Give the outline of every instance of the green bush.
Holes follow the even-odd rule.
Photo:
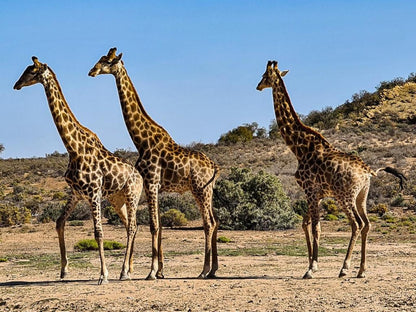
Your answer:
[[[232,130],[231,130],[225,134],[221,135],[221,136],[218,141],[219,144],[223,144],[227,145],[234,144],[238,142],[247,142],[252,140],[254,135],[253,136],[253,132],[249,126],[240,126],[236,128]]]
[[[20,208],[15,206],[10,206],[2,204],[0,204],[0,226],[9,226],[28,223],[31,223],[31,215],[30,210],[24,207]]]
[[[83,226],[84,224],[84,222],[80,220],[73,220],[69,222],[69,226]]]
[[[83,239],[75,244],[74,247],[75,250],[82,251],[94,250],[98,250],[98,244],[95,239]]]
[[[302,199],[299,200],[298,200],[294,203],[293,208],[294,212],[299,215],[303,217],[307,214],[308,210],[308,204],[306,200]]]
[[[56,221],[57,219],[60,215],[65,205],[65,202],[49,202],[42,210],[40,214],[37,217],[37,221],[43,223],[47,223],[52,221]]]
[[[267,132],[265,128],[259,127],[257,123],[255,122],[249,124],[245,124],[229,131],[225,134],[221,135],[218,141],[219,144],[223,144],[227,145],[234,144],[238,142],[248,142],[256,138],[267,138]]]
[[[74,249],[80,251],[98,250],[98,244],[95,239],[83,239],[78,242],[74,245]],[[125,248],[125,245],[122,244],[116,241],[104,241],[103,245],[105,250],[117,250]]]
[[[379,204],[372,206],[369,210],[370,213],[375,213],[379,215],[380,217],[384,215],[388,212],[388,208],[386,204],[380,203]]]
[[[79,201],[77,205],[74,210],[71,214],[68,219],[69,221],[76,220],[87,220],[91,219],[91,209],[90,205],[88,201]]]
[[[231,242],[231,239],[228,238],[224,236],[220,236],[217,238],[217,242],[222,243],[227,243]]]
[[[335,200],[330,198],[329,199],[323,200],[322,203],[322,207],[326,214],[326,216],[330,215],[332,216],[328,218],[331,220],[334,220],[334,216],[335,217],[337,221],[340,215],[340,212]],[[325,216],[324,219],[328,220]]]
[[[54,200],[66,200],[68,197],[67,193],[60,191],[58,191],[53,193],[52,198]]]
[[[169,210],[161,215],[161,222],[162,226],[170,227],[177,226],[182,226],[186,225],[188,221],[185,216],[185,214],[181,212],[176,209],[169,209]]]
[[[405,205],[405,200],[401,194],[398,195],[392,199],[391,204],[391,206],[396,207],[404,207]]]
[[[335,127],[338,121],[338,118],[336,118],[336,114],[333,108],[331,107],[327,107],[319,111],[313,110],[304,118],[303,122],[307,125],[319,128],[320,129],[327,129]]]
[[[137,210],[136,214],[136,218],[137,224],[142,225],[149,225],[149,219],[150,221],[149,214],[149,210],[147,206],[145,209],[143,209]]]
[[[200,214],[199,209],[193,196],[190,192],[187,192],[183,194],[171,193],[161,194],[159,197],[159,205],[161,213],[163,213],[171,209],[175,209],[183,213],[187,220],[195,220],[199,218]]]
[[[324,220],[331,221],[336,221],[340,219],[336,216],[332,214],[326,214],[324,218]]]
[[[233,168],[228,178],[218,181],[214,193],[214,206],[217,210],[221,228],[225,229],[244,230],[271,230],[292,228],[297,220],[294,212],[290,205],[290,201],[288,197],[284,192],[280,180],[275,176],[261,171],[256,174],[247,169],[243,169]]]
[[[108,224],[115,225],[121,225],[122,223],[121,219],[120,218],[113,207],[110,205],[103,205],[103,216],[108,219],[107,220]]]

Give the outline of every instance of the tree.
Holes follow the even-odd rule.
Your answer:
[[[0,153],[2,153],[5,149],[4,145],[2,144],[0,144]]]

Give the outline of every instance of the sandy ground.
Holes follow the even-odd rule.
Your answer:
[[[105,251],[111,280],[107,285],[97,285],[99,270],[98,251],[78,252],[73,249],[74,243],[83,238],[93,238],[92,223],[87,221],[84,226],[66,226],[70,263],[70,274],[64,282],[59,280],[59,261],[57,237],[53,223],[0,229],[0,257],[8,260],[0,263],[0,311],[416,311],[416,246],[415,235],[370,233],[367,276],[364,280],[355,278],[359,263],[359,245],[354,253],[353,266],[349,275],[341,279],[337,277],[344,257],[344,251],[319,258],[320,269],[312,280],[300,279],[307,268],[307,255],[280,255],[276,250],[282,247],[303,243],[303,234],[300,228],[283,232],[220,231],[219,235],[231,238],[231,243],[219,244],[220,264],[216,279],[201,280],[195,279],[202,269],[204,237],[202,229],[166,229],[163,233],[163,243],[165,254],[165,280],[145,281],[150,267],[150,235],[147,228],[141,227],[135,243],[135,270],[132,281],[118,281],[124,251]],[[321,245],[328,249],[346,248],[349,232],[336,230],[336,226],[323,223]],[[123,228],[106,225],[104,229],[105,239],[125,242],[125,232]],[[250,255],[243,251],[263,249],[258,255]]]

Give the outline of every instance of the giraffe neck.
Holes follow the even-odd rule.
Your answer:
[[[143,144],[145,146],[152,135],[157,132],[165,138],[165,139],[172,140],[167,132],[150,117],[145,110],[141,102],[137,92],[124,66],[121,63],[116,73],[114,74],[124,119],[131,138],[137,149],[141,149]]]
[[[280,132],[285,142],[298,159],[303,158],[307,153],[314,152],[324,147],[330,147],[330,145],[322,135],[302,123],[294,109],[282,79],[280,78],[278,82],[273,87],[273,96],[276,119]]]
[[[92,149],[96,147],[102,148],[102,144],[96,135],[91,131],[80,124],[70,109],[65,99],[58,81],[53,71],[49,67],[42,76],[43,80],[41,82],[44,87],[50,110],[57,129],[66,148],[70,156],[82,154],[91,154]]]

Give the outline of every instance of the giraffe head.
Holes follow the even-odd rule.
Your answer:
[[[29,66],[28,66],[19,79],[15,84],[13,88],[17,90],[19,90],[23,87],[28,86],[30,86],[37,83],[41,83],[43,79],[42,76],[48,68],[47,64],[40,63],[37,58],[38,57],[32,56],[32,60],[34,64]]]
[[[121,57],[122,57],[122,53],[120,53],[117,57],[116,52],[117,48],[111,48],[108,53],[107,55],[101,57],[100,59],[95,65],[89,72],[88,75],[92,77],[94,77],[101,74],[114,74],[117,70],[119,62],[122,64]]]
[[[265,73],[263,74],[262,79],[259,83],[256,89],[260,91],[261,91],[266,88],[273,87],[276,83],[277,85],[278,81],[288,73],[288,70],[282,71],[279,70],[277,66],[277,61],[268,61],[268,62]]]

